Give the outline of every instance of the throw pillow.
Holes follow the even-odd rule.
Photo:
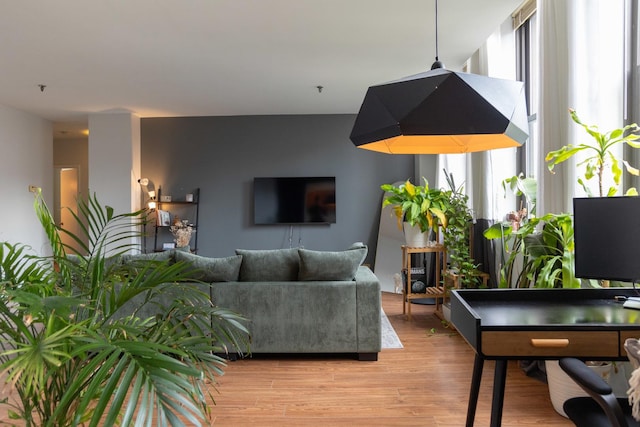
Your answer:
[[[344,251],[333,252],[329,251],[315,251],[303,249],[299,249],[300,265],[299,280],[304,281],[317,281],[338,280],[342,281],[353,280],[359,267],[364,259],[367,250],[365,246],[364,248],[349,249]]]
[[[242,255],[242,264],[240,270],[240,281],[293,281],[297,280],[299,268],[299,257],[297,248],[289,249],[261,250],[255,250],[237,249],[235,254]]]
[[[174,251],[164,251],[162,252],[149,253],[139,254],[127,254],[122,256],[122,261],[124,264],[133,263],[140,261],[158,261],[162,262],[167,261],[174,261]]]
[[[176,251],[175,256],[177,262],[187,262],[192,266],[186,273],[188,279],[196,280],[206,282],[222,282],[237,281],[239,276],[240,267],[242,262],[242,256],[238,255],[220,258],[212,258],[196,255],[188,252]]]
[[[153,264],[163,263],[170,264],[174,263],[174,250],[166,251],[154,253],[130,254],[126,254],[122,256],[122,266],[129,271],[129,274],[139,274],[148,269],[153,268]]]
[[[364,263],[365,260],[368,253],[368,247],[362,242],[354,242],[348,249],[348,250],[357,249],[364,249],[363,258],[362,256],[361,264]]]

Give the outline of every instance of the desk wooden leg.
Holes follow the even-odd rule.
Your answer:
[[[507,367],[507,360],[500,359],[502,360],[496,360],[495,365],[492,406],[490,427],[501,427],[501,422],[503,407]]]
[[[482,374],[483,369],[484,359],[477,354],[476,354],[475,358],[474,363],[468,408],[467,414],[466,427],[473,427],[474,423],[476,409],[478,400]]]

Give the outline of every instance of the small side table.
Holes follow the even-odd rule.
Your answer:
[[[441,310],[441,306],[446,296],[446,288],[441,281],[442,262],[446,259],[446,250],[443,244],[437,244],[429,247],[411,247],[404,245],[401,246],[402,252],[402,266],[407,272],[407,280],[405,286],[403,286],[403,315],[407,314],[409,320],[411,320],[411,299],[432,298],[436,300],[436,311]],[[425,293],[413,293],[411,287],[411,270],[412,259],[411,255],[418,253],[435,253],[435,282],[434,286],[427,286]]]

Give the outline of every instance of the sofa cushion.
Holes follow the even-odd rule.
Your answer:
[[[237,281],[239,276],[240,267],[242,262],[242,255],[237,255],[220,258],[213,258],[196,255],[188,252],[180,251],[176,251],[175,256],[177,262],[186,262],[191,264],[191,268],[184,273],[188,279],[197,280],[205,282],[216,282]]]
[[[333,252],[329,251],[316,251],[304,249],[299,249],[300,263],[300,268],[298,280],[305,281],[324,281],[331,280],[338,281],[353,280],[359,267],[366,256],[367,251],[367,247],[359,247],[342,251]]]
[[[294,281],[298,279],[299,263],[298,249],[292,248],[290,249],[258,250],[236,249],[236,255],[242,255],[242,261],[239,278],[240,281]]]

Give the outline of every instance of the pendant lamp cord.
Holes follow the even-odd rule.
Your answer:
[[[436,50],[435,60],[438,61],[439,59],[438,38],[438,0],[435,0],[435,52]]]
[[[438,0],[435,0],[435,47],[436,53],[435,58],[435,62],[432,64],[431,69],[444,68],[444,65],[439,59],[438,34]]]

